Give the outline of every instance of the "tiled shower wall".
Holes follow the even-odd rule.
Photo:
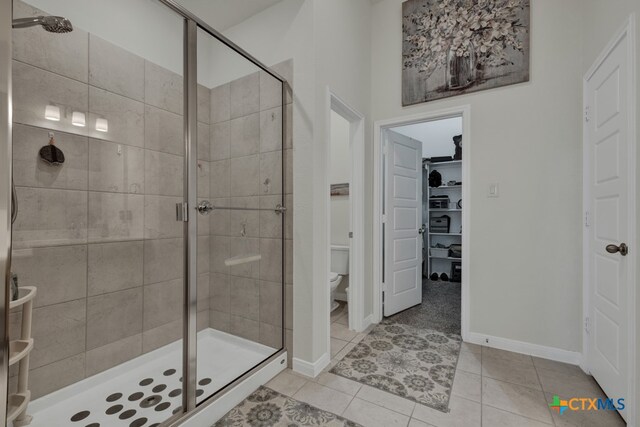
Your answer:
[[[182,308],[183,244],[181,223],[175,221],[175,204],[181,200],[183,159],[182,77],[134,55],[78,28],[68,35],[52,35],[36,28],[14,32],[14,177],[19,199],[19,213],[13,233],[14,250],[13,269],[19,276],[21,286],[37,285],[33,324],[35,346],[32,354],[30,387],[35,398],[119,364],[182,337]],[[273,270],[260,266],[257,273],[247,274],[215,268],[219,262],[220,238],[233,239],[231,233],[216,234],[215,215],[198,219],[198,328],[207,328],[218,313],[228,313],[227,323],[212,322],[213,327],[266,343],[273,343],[273,317],[259,315],[257,336],[248,323],[232,316],[234,303],[237,307],[240,298],[256,299],[248,279],[262,279],[261,268],[271,273],[263,278],[275,280]],[[218,187],[227,185],[226,197],[245,203],[269,202],[246,189],[236,194],[238,178],[249,188],[247,176],[234,177],[231,152],[231,119],[228,135],[218,133],[216,90],[198,86],[198,197],[219,198]],[[37,158],[38,149],[47,143],[52,130],[57,146],[65,152],[66,162],[62,167],[47,166]],[[259,280],[257,295],[266,312],[281,300],[268,303],[271,289]],[[228,184],[220,176],[218,148],[228,145]],[[59,123],[44,119],[44,105],[60,105],[63,117]],[[73,127],[68,119],[72,111],[86,112],[87,127]],[[32,16],[42,13],[23,3],[15,3],[16,16]],[[229,242],[226,251],[245,248],[253,234]],[[110,130],[105,133],[95,131],[95,119],[107,118]],[[259,249],[272,249],[277,239],[257,239]],[[20,319],[19,313],[11,313],[11,328],[15,337]],[[228,274],[226,299],[219,278]],[[232,277],[247,279],[238,286]],[[238,230],[230,220],[228,230]]]
[[[214,211],[211,215],[211,326],[275,348],[281,345],[283,303],[286,304],[286,342],[291,343],[292,307],[292,181],[292,142],[289,136],[284,143],[284,157],[282,149],[282,87],[278,81],[262,70],[212,89],[211,120],[211,200],[213,205],[270,209],[284,203],[288,208],[284,242],[287,253],[285,270],[286,298],[282,299],[282,266],[283,236],[282,217],[271,211]],[[227,267],[224,260],[243,254],[260,254],[260,262]],[[284,110],[287,135],[291,135],[292,97],[287,93]],[[293,64],[289,61],[273,67],[291,83]],[[283,161],[286,172],[283,178]]]

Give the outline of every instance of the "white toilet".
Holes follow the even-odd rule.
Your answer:
[[[335,292],[343,277],[349,274],[349,246],[343,246],[331,245],[331,273],[329,274],[330,296],[330,306],[332,311],[339,307],[339,303],[335,299]]]

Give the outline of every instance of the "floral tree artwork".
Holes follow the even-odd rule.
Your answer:
[[[410,105],[446,97],[529,81],[529,40],[530,0],[409,0],[403,3],[403,105]]]

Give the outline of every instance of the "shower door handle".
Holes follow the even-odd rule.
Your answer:
[[[209,202],[209,201],[206,200],[202,201],[198,204],[197,209],[200,214],[205,216],[215,209],[213,205]]]

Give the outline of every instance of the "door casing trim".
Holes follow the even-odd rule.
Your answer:
[[[384,202],[382,190],[383,158],[383,152],[382,145],[384,141],[383,131],[395,127],[455,117],[461,117],[463,122],[462,169],[462,198],[463,202],[462,223],[463,230],[462,243],[462,272],[461,295],[461,334],[464,341],[468,340],[470,328],[470,253],[470,214],[471,210],[470,193],[470,174],[471,170],[470,145],[472,140],[471,119],[471,108],[469,104],[460,106],[378,121],[374,122],[374,157],[373,172],[374,176],[373,191],[373,293],[373,322],[378,323],[383,319],[382,300],[382,291],[383,287],[382,278],[383,252],[382,237],[382,206]]]

